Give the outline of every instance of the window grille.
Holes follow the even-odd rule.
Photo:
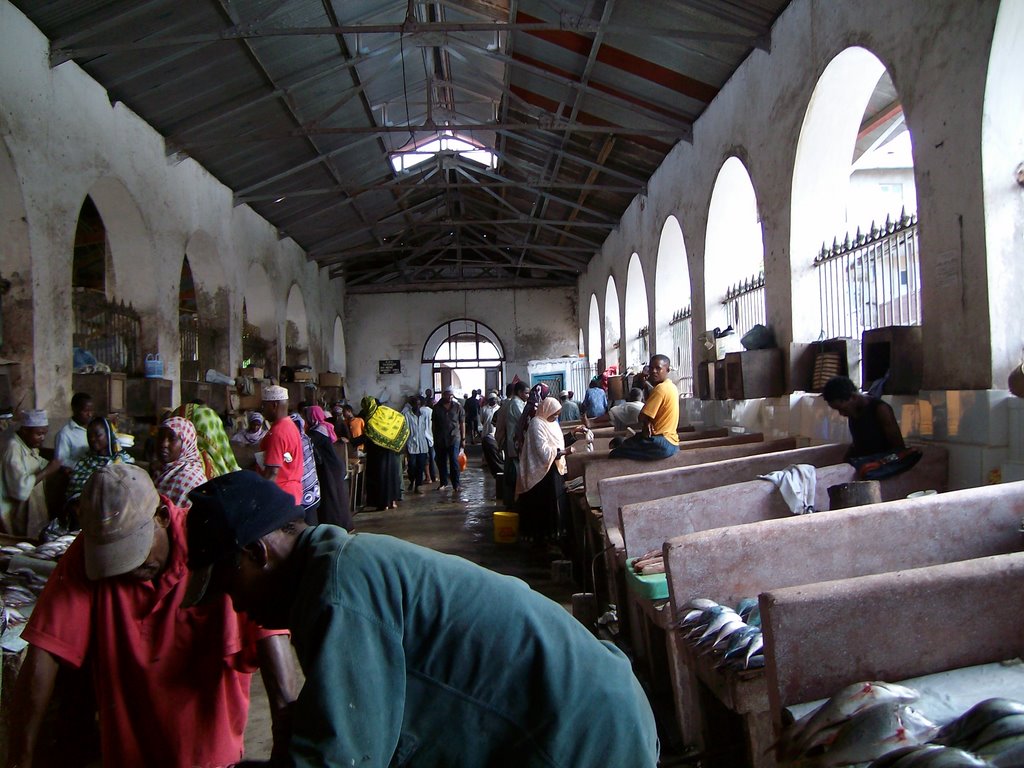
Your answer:
[[[180,375],[181,381],[201,381],[202,368],[200,360],[200,324],[198,314],[193,312],[179,311],[180,364]]]
[[[243,320],[242,349],[243,362],[241,367],[258,367],[266,369],[267,365],[269,343],[262,338],[257,327]]]
[[[918,221],[916,215],[907,216],[904,210],[896,223],[889,216],[880,229],[873,221],[868,234],[862,234],[859,227],[852,241],[848,233],[841,244],[835,238],[831,248],[824,246],[813,262],[818,272],[821,307],[821,327],[826,338],[850,337],[859,339],[864,330],[894,325],[919,325],[921,321],[921,294],[919,260]]]
[[[738,283],[729,288],[726,293],[726,299],[721,303],[726,307],[727,321],[733,328],[737,335],[741,336],[748,332],[755,324],[766,324],[765,295],[765,280],[763,270],[755,276]]]
[[[76,287],[73,292],[72,309],[74,318],[73,345],[91,353],[98,362],[109,366],[111,371],[134,375],[140,373],[139,341],[141,336],[141,323],[139,315],[130,304],[126,306],[123,301],[116,303],[108,300],[102,291]]]
[[[677,385],[681,395],[689,397],[693,395],[692,333],[691,308],[688,306],[675,312],[670,322],[673,351],[673,365],[677,373]]]
[[[644,366],[649,360],[649,330],[648,326],[643,326],[637,333],[630,345],[630,356],[629,365],[634,366]]]

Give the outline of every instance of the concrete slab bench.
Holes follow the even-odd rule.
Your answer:
[[[793,588],[795,594],[812,589],[810,585],[1016,552],[1024,542],[1018,529],[1024,509],[1024,483],[1014,483],[882,503],[828,513],[784,518],[696,532],[667,541],[665,547],[672,616],[693,597],[710,597],[722,603],[735,604],[740,598]],[[716,670],[709,659],[695,654],[677,630],[666,633],[676,707],[683,736],[699,747],[707,738],[701,689],[713,691],[720,702],[740,716],[748,765],[774,766],[774,756],[765,751],[775,738],[765,673],[732,673]],[[802,653],[803,645],[820,641],[815,630],[789,623],[793,653]],[[839,656],[851,657],[848,647],[834,643],[828,647]],[[854,611],[848,619],[865,627],[870,626]],[[822,697],[831,680],[816,689]]]
[[[567,457],[567,481],[584,475],[584,470],[586,465],[593,461],[607,459],[610,452],[606,449],[576,454],[572,454]],[[715,428],[707,430],[679,433],[680,439],[680,445],[716,438],[729,438],[729,430],[725,428]],[[647,462],[632,462],[642,464]]]
[[[773,729],[780,728],[782,708],[832,695],[842,687],[860,680],[901,680],[1024,656],[1024,636],[1020,631],[1020,616],[1014,607],[1024,604],[1024,553],[1016,552],[772,590],[760,594],[766,649],[766,678]],[[971,622],[971,617],[984,617],[983,621]]]
[[[692,532],[794,516],[773,482],[755,478],[760,472],[752,471],[754,479],[715,486],[673,496],[621,506],[619,516],[626,557],[636,557],[661,546],[670,538]],[[903,499],[912,492],[928,489],[943,491],[947,488],[948,456],[944,447],[924,446],[922,459],[910,470],[879,482],[883,501]],[[855,481],[857,472],[850,464],[840,463],[816,467],[816,478],[814,508],[820,512],[829,510],[828,486]],[[748,462],[746,472],[760,464],[766,472],[786,466],[772,465],[772,460],[784,454],[766,454],[737,461]],[[700,465],[709,474],[717,474],[715,465]],[[824,450],[816,455],[827,459],[830,451]],[[609,514],[605,512],[605,525],[609,526]],[[786,455],[801,452],[787,450]]]

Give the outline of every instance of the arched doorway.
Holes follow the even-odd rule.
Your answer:
[[[473,319],[457,319],[441,324],[430,335],[424,345],[421,361],[421,390],[430,387],[438,392],[451,385],[458,394],[467,394],[476,388],[484,392],[502,389],[504,376],[503,372],[505,359],[503,342],[491,328]]]
[[[309,365],[309,337],[307,317],[304,298],[301,290],[297,284],[293,284],[288,295],[286,309],[286,326],[285,365],[292,366]]]

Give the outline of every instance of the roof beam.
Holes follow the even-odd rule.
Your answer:
[[[540,33],[563,32],[596,34],[600,23],[587,17],[562,13],[557,23],[540,20],[521,22],[452,22],[444,21],[422,22],[410,17],[400,24],[358,24],[300,27],[288,27],[248,23],[236,23],[219,31],[154,37],[131,41],[112,41],[87,45],[51,45],[51,62],[61,63],[70,59],[91,58],[116,53],[195,44],[280,37],[325,36],[387,34],[401,35],[416,46],[433,47],[445,44],[447,33],[479,33],[512,32]],[[605,32],[667,39],[730,44],[746,47],[762,48],[764,44],[763,37],[745,34],[710,32],[703,30],[616,24],[606,27]]]

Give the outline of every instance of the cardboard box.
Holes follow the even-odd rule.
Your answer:
[[[344,385],[344,377],[337,373],[333,372],[322,372],[319,376],[318,382],[320,387],[340,387]]]
[[[294,371],[293,378],[295,382],[311,382],[315,381],[315,376],[312,370],[298,370]]]
[[[261,380],[264,378],[264,369],[261,367],[249,367],[240,369],[240,376]]]

